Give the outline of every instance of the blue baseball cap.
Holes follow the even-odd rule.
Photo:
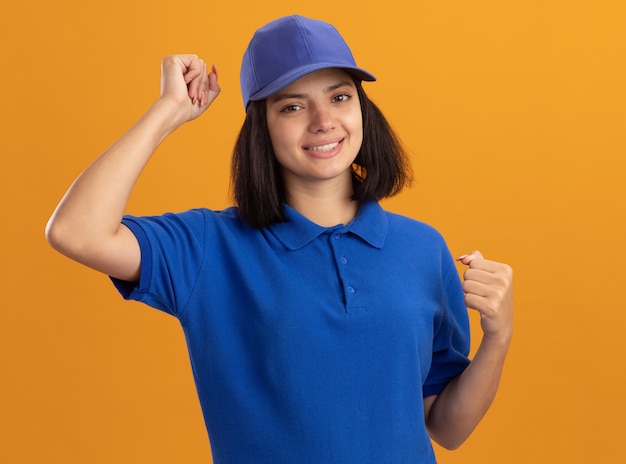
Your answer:
[[[375,76],[358,67],[348,46],[335,27],[325,22],[297,15],[293,15],[274,20],[256,31],[244,53],[240,76],[241,88],[245,109],[251,101],[262,100],[276,93],[301,77],[315,71],[328,68],[343,68],[360,80],[375,81]]]

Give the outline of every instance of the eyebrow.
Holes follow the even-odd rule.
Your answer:
[[[305,98],[309,95],[301,93],[288,93],[279,93],[271,97],[272,103],[280,102],[280,101],[288,99],[298,99]],[[346,86],[353,87],[353,83],[347,80],[343,80],[339,82],[328,87],[324,91],[325,93],[329,93]]]

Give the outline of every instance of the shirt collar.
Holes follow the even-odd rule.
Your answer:
[[[385,212],[377,202],[371,201],[362,204],[357,215],[347,226],[339,225],[332,227],[323,227],[314,223],[289,206],[285,204],[285,215],[288,221],[275,224],[269,227],[270,232],[288,249],[293,251],[304,246],[322,234],[331,231],[338,233],[351,233],[361,238],[371,246],[379,249],[383,247],[386,238],[388,225]]]

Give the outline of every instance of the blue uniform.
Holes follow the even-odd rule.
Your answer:
[[[443,238],[431,227],[411,219],[384,211],[376,201],[363,204],[352,223],[329,228],[318,226],[286,205],[287,221],[261,230],[251,229],[240,218],[236,207],[220,211],[201,209],[155,217],[125,217],[124,223],[136,235],[142,251],[141,277],[138,285],[114,280],[123,297],[141,301],[177,317],[185,333],[196,384],[216,464],[274,464],[435,463],[434,453],[424,424],[423,397],[439,393],[451,379],[461,373],[469,362],[469,323],[458,273]]]

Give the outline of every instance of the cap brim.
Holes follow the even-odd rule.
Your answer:
[[[376,77],[370,73],[361,68],[355,67],[348,67],[344,65],[340,65],[333,63],[316,63],[316,64],[294,69],[289,73],[272,82],[249,97],[249,101],[256,101],[265,99],[273,95],[302,77],[313,72],[324,69],[335,68],[341,69],[346,71],[362,81],[376,81]]]

